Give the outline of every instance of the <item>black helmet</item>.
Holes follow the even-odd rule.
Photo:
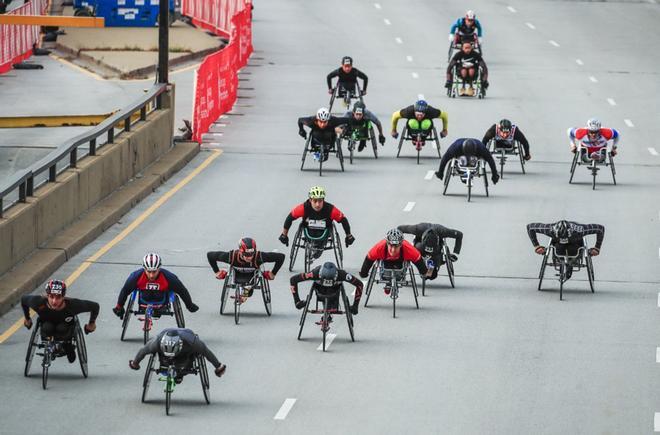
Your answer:
[[[257,248],[255,240],[249,237],[244,237],[239,240],[238,245],[238,249],[241,254],[246,257],[254,257]]]
[[[463,154],[466,156],[472,156],[476,154],[477,143],[476,140],[472,139],[465,139],[463,142],[462,146]]]
[[[64,281],[60,280],[49,280],[45,287],[46,294],[55,294],[60,295],[64,297],[66,293],[66,285]]]
[[[363,114],[366,109],[366,105],[362,102],[361,101],[357,101],[354,105],[352,111],[355,115],[356,114],[358,113]]]
[[[431,229],[427,229],[421,236],[421,241],[423,248],[422,254],[426,253],[429,254],[434,254],[438,247],[440,239],[437,233]]]
[[[319,271],[320,284],[325,287],[331,287],[335,286],[338,276],[338,270],[335,264],[331,262],[325,262],[321,267]]]
[[[166,333],[160,340],[160,349],[162,353],[165,357],[171,358],[175,357],[179,354],[183,347],[183,341],[176,330],[171,330]]]
[[[559,243],[565,244],[569,242],[570,237],[571,237],[573,232],[571,226],[569,222],[565,220],[560,220],[553,225],[552,231],[556,239],[559,239]]]
[[[342,59],[341,64],[344,65],[351,65],[353,64],[353,60],[352,57],[348,56],[344,56]]]
[[[500,130],[508,132],[511,131],[512,127],[512,124],[510,120],[506,119],[502,119],[499,123],[499,126]]]

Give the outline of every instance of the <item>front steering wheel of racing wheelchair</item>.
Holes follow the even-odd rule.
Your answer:
[[[372,267],[369,276],[366,288],[364,306],[367,307],[374,284],[383,284],[386,290],[386,295],[388,295],[392,301],[392,310],[393,318],[396,318],[396,303],[399,296],[399,292],[402,287],[411,287],[413,294],[416,308],[419,309],[418,296],[418,290],[412,263],[404,261],[401,268],[385,268],[383,261],[379,259]],[[390,289],[388,294],[387,289]]]
[[[337,148],[342,149],[342,142],[346,141],[349,154],[349,163],[353,164],[354,155],[356,147],[362,139],[371,143],[375,159],[378,159],[378,153],[377,140],[374,128],[371,121],[367,121],[368,126],[365,133],[364,129],[360,129],[358,128],[352,129],[347,126],[342,130],[342,132],[337,139]]]
[[[333,221],[329,228],[321,229],[311,229],[302,224],[299,225],[291,245],[289,271],[292,272],[299,251],[302,247],[304,254],[304,272],[309,272],[312,268],[313,261],[320,258],[324,251],[332,250],[337,264],[338,268],[342,268],[343,260],[343,253],[340,236]]]
[[[439,138],[435,125],[431,122],[431,127],[426,130],[411,130],[406,122],[400,137],[396,157],[399,158],[404,141],[411,141],[415,147],[417,154],[417,164],[420,164],[420,153],[426,142],[431,142],[436,149],[439,159],[442,159]]]
[[[262,298],[267,316],[271,316],[272,312],[271,299],[271,292],[269,282],[264,276],[263,266],[251,270],[252,275],[246,279],[241,274],[250,274],[250,271],[239,273],[234,266],[230,266],[229,272],[225,278],[222,288],[220,310],[220,315],[224,315],[227,304],[229,298],[233,299],[235,325],[239,325],[241,306],[252,296],[254,291],[257,290],[261,292]]]
[[[592,177],[592,190],[595,190],[597,174],[601,166],[610,167],[613,181],[613,184],[616,185],[616,171],[614,163],[614,159],[611,151],[608,151],[606,147],[588,147],[581,145],[574,154],[571,166],[570,173],[569,184],[572,184],[575,172],[577,166],[586,166],[591,173]]]
[[[467,201],[471,202],[472,190],[476,178],[483,177],[486,196],[489,197],[488,182],[488,176],[485,162],[481,159],[474,157],[469,158],[462,156],[458,158],[452,159],[445,170],[444,181],[443,195],[446,195],[449,184],[452,177],[459,177],[462,183],[466,184],[467,190]]]
[[[486,95],[486,90],[483,85],[482,78],[483,72],[480,64],[477,70],[477,73],[473,79],[470,88],[468,81],[463,79],[459,73],[459,67],[457,64],[452,70],[452,78],[451,85],[447,90],[447,96],[451,98],[456,98],[457,96],[476,97],[479,99],[483,99]]]
[[[563,300],[563,290],[565,282],[569,279],[573,272],[579,271],[583,268],[586,269],[589,285],[591,292],[595,293],[595,276],[592,258],[587,251],[586,245],[578,247],[576,252],[572,254],[566,252],[562,254],[558,253],[554,245],[550,244],[546,247],[539,274],[538,291],[542,291],[542,285],[546,268],[551,267],[556,271],[556,276],[559,281],[560,293],[560,300]]]
[[[455,275],[453,262],[450,250],[445,239],[442,239],[442,251],[441,255],[442,259],[442,264],[433,264],[433,269],[437,270],[439,276],[439,270],[442,265],[445,265],[447,274],[451,287],[455,289]],[[422,282],[422,296],[426,296],[425,292],[426,288],[426,282],[428,278],[426,276],[420,275],[420,278]],[[428,255],[423,257],[425,262],[430,269],[429,262],[432,258]]]
[[[345,315],[350,336],[352,341],[355,342],[354,331],[354,321],[352,313],[350,311],[350,304],[343,285],[340,286],[339,294],[324,294],[319,292],[317,288],[313,285],[307,296],[301,317],[299,323],[300,328],[297,338],[301,341],[302,333],[306,320],[307,314],[321,314],[322,316],[318,324],[321,328],[323,338],[322,349],[325,353],[327,345],[327,333],[329,332],[332,321],[332,315]],[[338,297],[339,299],[337,308],[329,308],[329,298]],[[311,301],[314,297],[315,302],[312,309]]]
[[[352,100],[358,100],[363,103],[363,93],[357,81],[354,89],[348,89],[343,86],[338,85],[333,88],[333,91],[329,102],[328,109],[331,113],[334,102],[337,99],[341,99],[343,104],[346,109],[351,106]]]
[[[504,178],[504,167],[509,155],[510,156],[517,156],[517,158],[520,162],[522,174],[526,173],[525,169],[524,148],[522,144],[518,141],[514,141],[508,146],[502,142],[491,139],[488,143],[488,148],[494,158],[498,160],[500,164],[500,170],[499,174],[501,178]]]
[[[342,149],[339,145],[339,142],[334,142],[328,145],[321,143],[316,145],[312,145],[312,135],[310,132],[307,137],[301,159],[302,161],[300,169],[302,171],[304,170],[304,166],[307,154],[312,154],[314,159],[319,163],[319,176],[322,176],[323,172],[323,164],[330,154],[335,154],[340,164],[341,171],[344,172],[344,161]]]

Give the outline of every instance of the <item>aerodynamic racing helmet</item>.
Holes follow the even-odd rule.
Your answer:
[[[476,16],[474,11],[472,10],[467,10],[466,13],[465,18],[470,20],[474,20]]]
[[[499,123],[499,129],[504,132],[508,132],[511,131],[512,127],[512,124],[510,120],[506,119],[502,119]]]
[[[325,199],[326,195],[325,189],[323,187],[319,186],[314,186],[310,188],[309,193],[309,198],[312,199]]]
[[[476,141],[473,139],[466,139],[465,141],[464,139],[462,146],[463,154],[466,156],[471,156],[475,155],[476,151],[477,145]]]
[[[238,249],[241,254],[246,257],[252,257],[256,254],[257,246],[255,240],[249,237],[244,237],[239,240],[238,245]]]
[[[415,102],[414,107],[414,111],[416,112],[420,112],[425,113],[428,107],[428,103],[424,100],[419,100]]]
[[[437,233],[430,228],[423,233],[421,237],[421,241],[423,248],[423,253],[431,254],[435,253],[439,245],[440,239]]]
[[[601,122],[596,118],[592,118],[587,121],[587,129],[591,132],[599,132],[601,128]]]
[[[354,114],[363,114],[366,108],[366,106],[363,102],[357,101],[354,105],[352,110]]]
[[[64,298],[66,291],[66,285],[64,281],[58,280],[49,280],[45,287],[45,292],[49,295],[51,294],[60,295]]]
[[[397,246],[402,244],[403,240],[404,239],[403,234],[399,229],[395,228],[390,230],[389,230],[386,235],[386,243],[393,246]]]
[[[143,258],[142,264],[145,271],[151,272],[159,270],[161,266],[161,258],[158,254],[151,252],[153,253],[147,253]]]
[[[569,241],[572,235],[572,229],[568,221],[562,220],[554,224],[552,229],[554,236],[558,239],[560,244],[565,244],[569,243]]]
[[[328,109],[324,107],[320,108],[319,108],[316,114],[316,118],[318,121],[327,122],[330,118],[330,113]]]
[[[342,59],[341,64],[344,65],[351,65],[353,64],[353,60],[352,57],[348,56],[344,56]]]
[[[338,270],[335,264],[331,262],[324,263],[319,271],[319,277],[321,281],[321,285],[328,287],[334,286],[338,277]]]
[[[181,351],[183,347],[183,342],[177,331],[169,331],[161,338],[160,345],[160,349],[162,353],[165,357],[172,358],[177,356]]]

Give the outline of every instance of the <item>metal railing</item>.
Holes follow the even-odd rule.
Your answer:
[[[77,167],[78,161],[86,155],[92,156],[96,155],[98,149],[107,144],[114,143],[116,137],[123,132],[129,132],[134,123],[132,119],[133,115],[139,112],[139,121],[145,121],[149,113],[162,108],[162,95],[167,89],[167,84],[154,84],[141,98],[114,114],[92,129],[69,140],[60,145],[49,154],[26,169],[13,174],[4,185],[0,185],[0,218],[3,217],[3,213],[17,203],[26,202],[27,197],[34,196],[34,191],[45,184],[56,181],[58,176],[67,169]],[[106,141],[98,140],[104,135],[108,135]],[[87,154],[78,151],[82,151],[87,150]]]

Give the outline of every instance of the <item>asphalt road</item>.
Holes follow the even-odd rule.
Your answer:
[[[660,9],[651,3],[532,1],[513,3],[475,1],[472,5],[485,28],[485,52],[492,84],[486,100],[448,100],[443,88],[448,26],[465,11],[459,2],[342,2],[259,2],[255,11],[254,58],[244,75],[247,90],[221,136],[223,154],[90,267],[72,285],[70,295],[98,300],[102,307],[97,332],[87,337],[91,378],[82,380],[77,367],[58,360],[53,366],[48,391],[43,392],[37,375],[25,380],[22,374],[28,331],[20,330],[0,346],[3,433],[73,432],[136,433],[146,431],[204,433],[351,433],[552,434],[651,433],[660,403],[655,355],[660,339],[657,326],[660,158],[653,142],[658,135],[657,23]],[[276,240],[286,213],[316,184],[325,185],[329,200],[347,214],[357,240],[345,253],[345,268],[356,273],[367,250],[395,225],[431,220],[465,232],[463,251],[457,264],[457,289],[450,289],[445,276],[436,281],[415,311],[409,291],[401,293],[398,319],[391,319],[391,306],[378,288],[372,295],[373,307],[361,309],[356,319],[356,343],[351,343],[341,318],[332,326],[336,337],[325,354],[317,350],[321,333],[309,319],[303,342],[296,339],[299,312],[293,306],[284,269],[273,283],[273,317],[266,318],[258,298],[245,304],[241,326],[218,314],[219,284],[205,262],[206,250],[231,249],[239,237],[250,234],[264,250],[285,248]],[[410,145],[397,160],[394,141],[388,140],[378,161],[362,155],[345,173],[298,171],[303,142],[296,134],[296,117],[311,114],[327,101],[324,76],[348,53],[371,78],[366,102],[387,126],[391,112],[412,103],[419,94],[449,113],[449,137],[442,141],[443,151],[455,137],[480,136],[495,121],[506,116],[520,126],[533,145],[527,176],[514,165],[486,199],[478,188],[473,202],[468,205],[458,182],[444,198],[439,180],[424,178],[438,166],[429,149],[421,165],[416,165]],[[140,404],[141,373],[131,372],[126,364],[139,347],[139,331],[134,323],[131,342],[119,342],[120,324],[110,311],[126,276],[150,249],[162,253],[165,265],[180,276],[202,308],[185,319],[229,367],[225,378],[211,378],[212,405],[204,405],[197,379],[187,378],[175,391],[172,417],[164,419],[163,394],[153,387],[149,404]],[[536,290],[540,257],[534,254],[525,232],[525,223],[564,218],[607,226],[602,255],[596,258],[596,294],[591,294],[582,272],[569,281],[564,301],[560,303],[556,281],[544,293]],[[600,172],[598,189],[592,192],[586,170],[578,167],[577,184],[568,185],[570,158],[565,129],[582,124],[593,115],[622,132],[616,187],[611,185],[608,172]],[[65,277],[116,236],[211,154],[201,153],[192,163],[61,268],[56,276]],[[3,332],[20,317],[17,309],[0,318]],[[287,399],[297,399],[288,412],[281,410]],[[156,327],[174,325],[165,318]],[[339,11],[349,12],[345,24]]]

